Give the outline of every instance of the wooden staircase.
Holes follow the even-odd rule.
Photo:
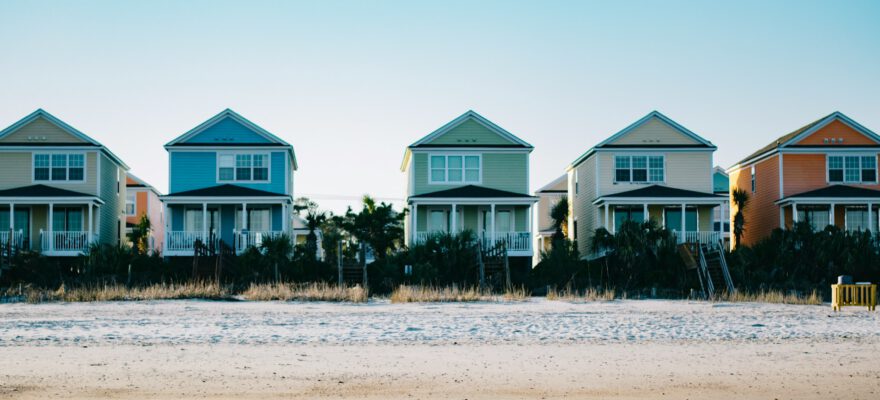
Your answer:
[[[696,270],[702,293],[705,299],[712,299],[725,292],[729,293],[733,293],[735,289],[724,255],[724,251],[721,242],[714,243],[700,242],[691,242],[679,245],[679,253],[688,269],[692,269]]]
[[[368,276],[366,262],[366,248],[364,244],[361,244],[359,252],[359,259],[355,262],[343,262],[341,255],[341,243],[340,246],[340,256],[338,260],[338,285],[341,286],[358,284],[366,288],[368,285]]]
[[[194,251],[192,277],[194,279],[201,277],[209,277],[219,283],[225,266],[234,259],[235,255],[234,249],[221,240],[215,240],[212,234],[208,241],[208,245],[197,239],[194,244]]]
[[[499,242],[493,247],[485,250],[482,245],[482,241],[478,239],[477,250],[477,262],[479,270],[480,287],[484,290],[489,282],[493,283],[493,286],[503,284],[505,289],[509,289],[512,285],[511,281],[507,247],[504,241]]]

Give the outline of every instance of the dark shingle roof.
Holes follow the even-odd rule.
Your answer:
[[[283,197],[287,195],[229,184],[225,184],[216,186],[168,194],[166,197],[208,197]]]
[[[816,120],[796,130],[778,138],[774,141],[751,154],[740,161],[739,164],[742,164],[748,161],[785,143],[802,133],[812,128],[823,121],[834,113],[832,113]]]
[[[838,184],[785,197],[784,199],[801,198],[880,198],[880,191],[866,188],[843,185]]]
[[[473,185],[468,185],[460,187],[413,196],[410,198],[533,198],[526,194],[518,193]]]
[[[41,184],[29,186],[0,190],[0,197],[73,197],[96,197],[96,196],[89,194],[53,187]]]
[[[719,196],[713,193],[703,192],[674,188],[658,185],[653,185],[642,188],[608,195],[600,196],[603,198],[686,198],[718,198],[726,196]]]

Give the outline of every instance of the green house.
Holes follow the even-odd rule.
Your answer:
[[[511,257],[532,257],[532,206],[538,199],[529,194],[529,156],[534,147],[473,111],[469,111],[412,144],[406,150],[400,170],[408,175],[406,201],[411,212],[406,222],[406,240],[408,245],[425,241],[432,234],[469,230],[476,234],[486,247],[504,241]]]

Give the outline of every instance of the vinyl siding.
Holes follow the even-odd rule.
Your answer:
[[[839,120],[834,120],[832,122],[796,143],[798,145],[829,145],[823,141],[827,138],[844,139],[843,143],[838,145],[848,146],[851,145],[874,145],[878,143],[872,139],[865,136]],[[832,147],[836,145],[830,145]]]
[[[700,143],[688,136],[684,135],[676,129],[667,124],[659,119],[655,117],[647,121],[643,124],[615,140],[610,144],[629,145],[638,145],[649,144],[653,145],[662,144],[698,144]]]
[[[579,252],[582,256],[589,254],[589,242],[595,230],[603,224],[599,220],[597,207],[591,203],[598,195],[595,176],[598,158],[594,154],[576,167],[579,184],[579,191],[575,194],[574,170],[570,174],[568,196],[570,203],[570,225],[569,230],[572,240],[576,239]],[[577,219],[577,230],[576,237],[572,224]]]
[[[111,160],[102,154],[101,156],[101,184],[99,197],[106,203],[97,210],[100,215],[100,225],[96,229],[99,234],[98,242],[107,244],[116,245],[124,234],[125,220],[124,211],[126,195],[126,172],[119,166]],[[118,229],[117,223],[121,223],[121,229]],[[117,182],[119,185],[119,191],[117,194]]]
[[[665,159],[665,182],[657,183],[665,186],[708,193],[712,193],[714,187],[712,159],[712,151],[698,152],[665,152],[659,150],[651,152],[599,152],[593,157],[598,157],[601,166],[599,175],[600,183],[600,192],[604,195],[629,191],[645,187],[648,183],[615,183],[615,155],[662,155]]]
[[[831,184],[827,180],[827,161],[826,154],[822,154],[783,154],[783,159],[784,163],[783,170],[784,196],[789,196],[825,187]],[[876,190],[880,189],[880,185],[876,184],[867,184],[863,185],[850,183],[846,183],[846,185],[863,187]],[[843,153],[835,153],[831,149],[828,153],[835,154],[846,155]],[[867,152],[858,154],[872,154],[877,152],[865,151]]]
[[[411,171],[414,175],[414,191],[415,195],[450,189],[467,185],[469,183],[453,184],[428,184],[429,169],[428,164],[428,154],[482,154],[482,182],[478,185],[490,188],[524,194],[528,194],[528,153],[485,153],[460,151],[462,152],[435,152],[427,153],[419,152],[413,154],[414,163]]]
[[[538,193],[539,200],[535,207],[536,209],[537,217],[536,230],[540,231],[552,229],[553,225],[553,221],[550,215],[552,208],[566,195],[563,193]]]
[[[436,145],[460,145],[464,144],[475,145],[501,145],[514,144],[511,141],[499,135],[476,121],[469,119],[442,135],[429,142],[429,144]]]
[[[199,152],[173,151],[168,153],[171,174],[170,193],[174,193],[216,186],[223,184],[230,184],[282,194],[286,194],[285,185],[285,170],[289,165],[286,152],[277,151],[270,153],[270,179],[268,183],[222,182],[217,182],[217,152]],[[254,151],[251,153],[265,153],[261,151]]]
[[[752,245],[761,239],[767,236],[776,228],[780,228],[779,215],[779,208],[774,202],[780,198],[779,185],[779,163],[777,154],[755,164],[756,192],[751,192],[751,165],[747,165],[730,173],[730,188],[731,228],[733,224],[733,219],[738,211],[732,197],[732,192],[739,187],[749,193],[750,198],[744,211],[745,224],[742,245]],[[736,246],[735,239],[732,234],[732,246]]]
[[[33,160],[31,151],[25,152],[15,152],[3,153],[0,157],[0,171],[3,171],[3,176],[0,180],[0,190],[40,184],[79,192],[92,195],[97,195],[97,151],[85,152],[86,157],[85,180],[81,182],[49,181],[33,181]],[[54,150],[45,150],[46,153],[57,152]],[[80,151],[69,151],[69,153],[83,153]]]
[[[254,144],[271,143],[269,140],[229,117],[227,117],[201,132],[185,141],[185,143],[215,143],[221,145],[224,143],[249,143]]]
[[[39,117],[4,138],[0,139],[0,143],[80,143],[87,144],[84,140],[70,134],[43,117]],[[41,140],[28,140],[28,137],[39,137]],[[47,139],[42,140],[43,136]]]

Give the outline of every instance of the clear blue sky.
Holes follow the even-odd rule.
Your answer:
[[[233,109],[294,145],[301,167],[296,176],[296,195],[308,195],[337,212],[366,192],[381,198],[404,198],[405,178],[398,170],[405,146],[471,108],[536,146],[531,161],[532,190],[563,173],[566,165],[591,146],[655,108],[718,145],[715,163],[726,167],[773,138],[838,109],[875,131],[880,131],[880,1],[633,2],[349,1],[276,2],[114,1],[41,2],[3,0],[0,5],[0,125],[7,126],[40,106],[108,146],[131,166],[133,172],[163,190],[167,190],[167,155],[162,145],[225,108]]]

